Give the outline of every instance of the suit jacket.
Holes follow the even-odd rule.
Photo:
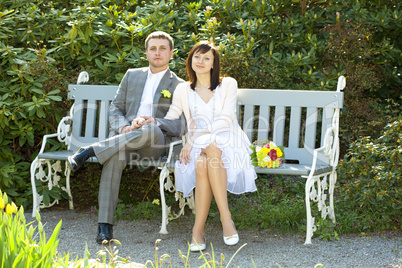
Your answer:
[[[109,122],[110,126],[109,137],[119,134],[119,130],[126,125],[131,125],[131,121],[136,118],[146,81],[149,67],[141,68],[129,69],[124,76],[120,84],[115,97],[110,106],[109,117]],[[173,99],[162,97],[161,90],[168,90],[172,95],[177,85],[183,82],[185,82],[168,69],[162,78],[156,90],[154,98],[153,117],[164,117],[166,114]],[[176,120],[160,128],[166,133],[174,133],[173,129],[179,129],[183,128],[183,124],[182,120]]]
[[[248,138],[239,126],[236,113],[237,105],[237,82],[235,79],[228,77],[224,77],[220,85],[220,92],[222,100],[220,114],[216,115],[213,122],[211,124],[211,134],[215,135],[219,133],[219,132],[230,131],[238,133],[241,138],[247,145],[251,144]],[[188,129],[188,138],[190,138],[196,129],[191,112],[189,104],[189,91],[192,90],[189,82],[179,84],[173,95],[173,102],[164,120],[158,120],[163,125],[168,125],[171,120],[176,120],[184,113]]]

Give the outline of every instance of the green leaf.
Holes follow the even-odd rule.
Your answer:
[[[24,78],[28,81],[32,83],[34,82],[34,78],[33,80],[32,76],[28,75],[24,75]]]
[[[41,95],[45,93],[43,90],[38,88],[33,87],[30,89],[33,93],[34,92],[38,94],[42,94]]]
[[[18,59],[19,58],[14,58],[13,60],[15,64],[21,65],[25,65],[28,63],[24,60]]]
[[[42,194],[43,196],[43,201],[45,205],[49,205],[50,201],[50,196],[49,198],[48,190],[44,190]]]
[[[100,60],[96,58],[95,61],[96,64],[100,69],[105,70],[106,68],[107,67],[103,65]]]
[[[49,96],[47,97],[55,101],[62,101],[62,97],[60,96]]]

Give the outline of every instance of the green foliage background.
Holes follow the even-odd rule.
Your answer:
[[[223,73],[236,78],[242,88],[272,88],[334,90],[338,76],[344,74],[347,78],[347,86],[345,90],[345,106],[341,116],[342,149],[344,153],[348,145],[363,135],[377,135],[387,122],[382,119],[386,99],[392,99],[399,103],[402,81],[400,76],[402,11],[399,1],[390,1],[281,0],[221,0],[187,1],[182,0],[146,1],[131,0],[127,1],[85,0],[77,1],[11,0],[0,0],[0,188],[13,198],[17,204],[28,205],[31,200],[29,165],[39,150],[43,134],[56,132],[57,123],[67,112],[70,105],[66,100],[67,83],[74,83],[79,71],[89,71],[91,83],[118,84],[127,69],[147,65],[144,53],[144,40],[149,33],[155,30],[162,30],[172,34],[175,42],[175,53],[170,68],[180,76],[186,78],[184,70],[185,58],[195,42],[202,39],[212,39],[220,48],[223,60]],[[390,113],[400,115],[399,109],[393,108]],[[54,144],[52,150],[58,149]]]

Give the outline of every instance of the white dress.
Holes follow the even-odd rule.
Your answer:
[[[202,148],[205,148],[215,140],[218,146],[222,151],[222,160],[227,172],[227,190],[232,193],[237,194],[248,192],[252,192],[257,190],[255,183],[257,176],[253,166],[251,165],[250,154],[251,151],[248,146],[243,140],[240,135],[231,129],[218,132],[216,135],[210,134],[203,135],[197,138],[194,143],[190,155],[190,162],[186,165],[176,160],[175,169],[176,190],[182,192],[184,197],[191,195],[196,184],[195,167],[195,161],[200,154]],[[206,104],[194,90],[189,90],[188,98],[191,113],[193,117],[196,128],[194,135],[207,128],[211,131],[211,125],[215,118],[220,112],[222,99],[220,94],[219,85],[215,90],[213,97]]]

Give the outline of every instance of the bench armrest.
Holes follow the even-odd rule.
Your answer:
[[[311,169],[310,174],[314,174],[315,173],[318,156],[319,151],[320,152],[324,152],[325,157],[328,157],[330,166],[332,166],[333,169],[337,167],[339,155],[339,139],[337,131],[338,130],[334,127],[330,127],[332,128],[327,129],[324,139],[324,146],[321,147],[314,150],[313,156],[313,160]]]
[[[179,141],[174,141],[169,144],[169,151],[168,156],[166,162],[166,164],[170,163],[172,159],[173,156],[174,146],[182,144],[182,140],[177,140]]]
[[[65,143],[68,147],[69,150],[70,148],[71,140],[71,136],[72,116],[72,112],[73,106],[70,110],[70,116],[66,116],[62,118],[58,125],[57,132],[58,133],[47,134],[43,136],[43,138],[41,148],[38,154],[39,155],[43,153],[44,153],[46,147],[47,141],[49,138],[53,138],[57,137],[60,142]]]
[[[43,138],[41,148],[38,154],[42,154],[44,151],[47,143],[47,139],[50,138],[56,137],[59,135],[56,133],[52,133],[54,134],[48,134],[43,136]]]

